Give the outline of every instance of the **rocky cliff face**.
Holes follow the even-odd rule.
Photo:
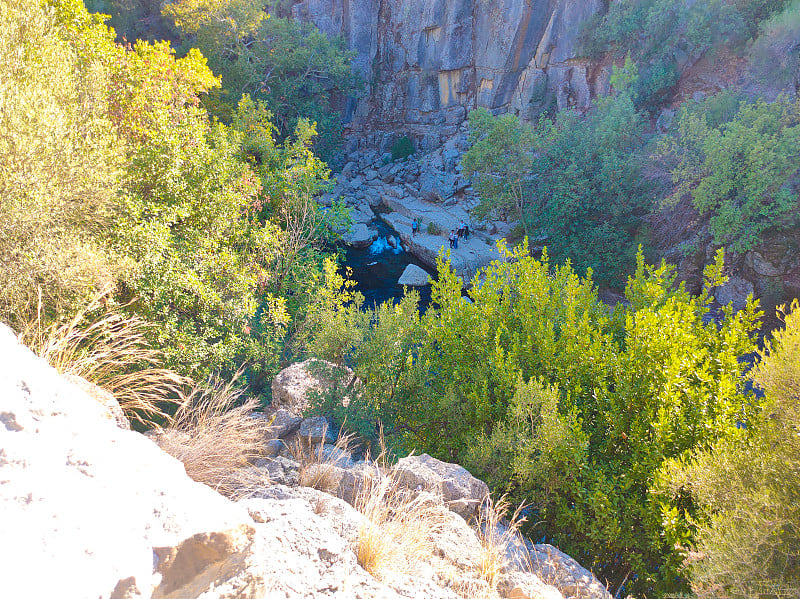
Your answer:
[[[578,56],[576,41],[581,25],[602,8],[602,0],[431,0],[301,0],[292,6],[292,17],[312,22],[328,35],[344,35],[356,56],[355,67],[367,85],[365,98],[351,102],[346,111],[352,127],[410,133],[428,150],[454,134],[470,109],[483,106],[499,113],[511,111],[529,120],[550,107],[588,107],[595,85],[608,85],[606,72],[594,72],[589,62]]]

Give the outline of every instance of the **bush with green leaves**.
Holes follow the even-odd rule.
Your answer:
[[[699,2],[687,0],[616,0],[610,3],[606,14],[596,18],[587,25],[582,34],[584,52],[592,56],[598,57],[610,51],[618,57],[629,56],[642,66],[641,76],[634,86],[633,95],[637,106],[655,110],[670,98],[684,68],[699,58],[719,48],[726,47],[741,53],[746,41],[755,36],[760,22],[786,6],[786,0],[707,0]]]
[[[100,16],[90,14],[79,0],[55,0],[25,5],[6,0],[0,24],[0,47],[9,49],[0,58],[9,72],[3,83],[0,152],[4,159],[0,171],[4,217],[1,224],[0,317],[17,325],[37,314],[45,325],[60,314],[76,312],[93,292],[111,282],[116,285],[115,301],[153,325],[149,341],[164,354],[165,365],[202,381],[211,372],[230,376],[247,362],[246,380],[254,394],[268,389],[268,380],[294,350],[293,335],[320,280],[322,250],[348,215],[342,203],[327,211],[320,210],[313,197],[324,188],[330,171],[310,150],[316,128],[300,118],[294,134],[278,143],[270,111],[247,98],[240,103],[231,127],[210,120],[200,99],[220,84],[196,48],[179,59],[166,41],[119,46]]]
[[[615,69],[613,79],[617,95],[598,99],[586,115],[565,109],[553,121],[543,118],[532,128],[511,115],[493,117],[483,108],[470,113],[471,147],[463,159],[465,173],[472,176],[482,201],[475,214],[501,216],[509,214],[521,220],[526,236],[545,239],[551,257],[560,262],[568,258],[579,273],[591,269],[595,280],[606,285],[621,285],[628,265],[632,263],[637,240],[642,234],[642,218],[650,212],[655,190],[642,173],[646,158],[644,130],[645,121],[635,108],[629,91],[637,76],[635,66],[629,59],[624,67]]]
[[[392,160],[400,160],[409,157],[415,153],[415,149],[413,141],[407,136],[402,136],[393,143],[390,150],[392,158]]]
[[[94,46],[110,46],[112,38],[100,19],[90,17],[79,2],[62,2],[57,11],[46,3],[4,0],[0,4],[0,123],[0,302],[0,318],[20,328],[26,320],[38,317],[43,324],[69,314],[115,277],[121,265],[108,251],[108,224],[120,207],[114,192],[116,173],[122,158],[106,110],[104,81],[108,71],[94,53]]]
[[[635,594],[686,590],[680,574],[682,556],[675,548],[676,539],[690,539],[691,527],[674,527],[664,519],[676,505],[653,492],[656,475],[666,460],[695,451],[736,432],[738,422],[747,422],[758,401],[745,388],[739,357],[753,350],[752,332],[759,318],[753,303],[737,315],[727,308],[722,323],[707,322],[710,295],[692,296],[675,283],[672,268],[646,266],[640,254],[636,272],[626,287],[627,303],[611,308],[599,301],[592,279],[579,277],[570,265],[554,266],[546,255],[540,261],[529,256],[526,245],[513,250],[500,246],[502,258],[484,270],[465,302],[459,277],[442,261],[432,292],[433,306],[419,316],[413,297],[395,306],[385,305],[327,357],[351,364],[363,384],[348,408],[338,407],[337,418],[358,422],[362,430],[375,430],[382,424],[388,441],[398,452],[416,450],[462,464],[495,488],[532,504],[532,536],[548,539],[597,572],[615,590],[622,587]],[[721,283],[722,256],[707,272],[707,289]]]
[[[800,596],[800,436],[800,408],[797,401],[800,380],[800,311],[795,300],[791,312],[785,315],[785,328],[777,330],[760,355],[760,360],[753,372],[753,380],[765,392],[766,400],[761,413],[736,434],[717,443],[710,449],[693,458],[672,461],[664,471],[663,484],[673,497],[680,497],[684,505],[693,505],[695,510],[675,513],[676,519],[686,519],[698,530],[693,543],[686,547],[688,572],[693,591],[702,599],[748,599],[752,597],[779,598]]]
[[[199,48],[208,59],[212,70],[221,76],[222,88],[218,94],[213,95],[209,104],[212,112],[226,119],[231,117],[242,94],[249,94],[253,99],[265,102],[272,114],[280,137],[287,137],[294,131],[300,118],[316,123],[320,135],[315,146],[318,152],[327,155],[337,147],[341,130],[341,116],[331,103],[351,97],[360,86],[351,69],[352,52],[347,51],[343,37],[328,38],[310,23],[279,17],[264,11],[264,5],[246,0],[180,0],[163,5],[163,13],[174,21],[185,37],[185,44]]]
[[[800,87],[800,20],[800,1],[795,0],[787,6],[784,12],[776,15],[761,25],[761,33],[755,40],[749,51],[749,69],[752,76],[761,83],[790,92],[796,92]]]
[[[800,102],[783,96],[771,104],[763,101],[741,103],[733,119],[715,126],[709,122],[705,111],[686,108],[679,115],[676,134],[661,146],[661,156],[673,161],[672,174],[675,189],[669,201],[677,202],[688,195],[700,214],[708,216],[714,242],[727,247],[737,253],[744,253],[757,245],[765,231],[775,228],[784,229],[796,225],[797,194],[800,159],[797,150],[800,139]]]

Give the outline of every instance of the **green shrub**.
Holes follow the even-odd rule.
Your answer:
[[[794,91],[800,87],[800,49],[797,44],[800,37],[800,2],[795,0],[781,13],[763,24],[761,31],[750,50],[749,57],[749,69],[754,78],[771,87],[777,87],[788,92]]]
[[[416,152],[413,141],[407,136],[402,136],[393,143],[390,150],[393,160],[398,160],[403,159],[414,154]]]
[[[800,161],[796,148],[800,142],[800,102],[783,97],[773,102],[741,103],[734,118],[715,127],[710,125],[703,110],[684,109],[678,118],[678,134],[662,146],[662,155],[677,162],[671,172],[677,188],[670,198],[675,202],[689,195],[699,213],[708,216],[715,243],[728,247],[737,253],[744,253],[758,244],[763,232],[772,228],[785,228],[793,225],[797,206],[797,177]]]
[[[634,107],[629,91],[637,79],[635,64],[628,60],[624,68],[615,69],[612,79],[618,95],[597,100],[587,115],[565,109],[552,121],[542,118],[533,129],[508,115],[496,119],[477,110],[470,114],[470,123],[476,140],[464,158],[465,172],[475,172],[481,201],[478,213],[505,211],[519,217],[527,237],[546,233],[549,253],[559,262],[569,258],[579,273],[591,269],[595,280],[606,285],[621,285],[635,254],[634,240],[640,232],[642,219],[651,208],[652,184],[641,174],[644,163],[644,120]]]
[[[426,228],[427,233],[434,236],[442,234],[442,231],[438,224],[434,222],[429,222]]]
[[[98,47],[111,48],[111,36],[100,20],[89,16],[81,4],[70,6],[82,21],[80,27],[71,22],[68,14],[57,14],[42,3],[13,0],[1,0],[0,5],[0,72],[4,73],[0,93],[0,273],[0,319],[19,327],[24,321],[40,317],[45,325],[60,315],[71,314],[95,292],[114,280],[120,265],[111,256],[106,243],[110,217],[120,208],[114,187],[122,155],[104,109],[108,70],[91,55]]]
[[[775,332],[772,340],[760,354],[760,363],[755,367],[753,378],[766,394],[765,409],[734,436],[718,443],[692,460],[673,461],[666,470],[667,487],[686,504],[689,497],[698,507],[693,516],[697,531],[695,543],[687,548],[693,557],[688,564],[693,591],[703,599],[735,599],[800,597],[800,438],[797,433],[800,422],[797,394],[800,383],[800,314],[796,301],[785,320],[785,329]]]
[[[550,540],[604,577],[615,591],[625,582],[626,591],[642,597],[687,590],[679,571],[683,558],[674,545],[691,537],[691,529],[683,519],[673,526],[668,514],[681,503],[652,493],[655,476],[666,460],[700,449],[736,431],[737,422],[748,420],[758,401],[745,389],[739,357],[755,347],[749,335],[758,318],[753,305],[735,315],[727,309],[721,325],[707,321],[708,292],[697,298],[675,285],[671,268],[646,266],[641,256],[625,291],[628,304],[611,310],[600,301],[592,280],[580,278],[569,265],[552,267],[545,251],[542,261],[531,258],[525,244],[512,252],[500,245],[502,258],[481,272],[481,285],[470,289],[471,302],[464,302],[459,276],[441,261],[437,281],[432,284],[432,304],[421,316],[412,297],[395,306],[387,303],[371,315],[361,333],[349,336],[338,359],[349,360],[363,384],[355,398],[338,416],[370,425],[359,428],[375,430],[381,422],[391,445],[400,452],[413,449],[463,464],[498,490],[511,492],[515,500],[533,502],[533,536]],[[708,272],[707,289],[721,283],[721,257]],[[332,318],[334,330],[347,328]]]

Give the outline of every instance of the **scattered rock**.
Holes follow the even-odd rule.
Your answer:
[[[277,457],[260,459],[256,461],[256,467],[266,470],[269,479],[272,483],[290,486],[298,484],[300,464],[295,461],[283,456],[275,456]]]
[[[304,419],[299,427],[298,434],[301,440],[311,445],[322,443],[334,443],[336,440],[336,436],[333,432],[326,418],[321,416]]]

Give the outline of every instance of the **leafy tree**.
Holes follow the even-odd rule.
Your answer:
[[[137,299],[130,309],[159,325],[157,345],[164,348],[169,365],[196,378],[206,378],[211,372],[234,373],[242,363],[248,363],[247,381],[255,393],[266,389],[269,376],[279,368],[294,319],[307,301],[305,290],[316,284],[314,273],[320,269],[321,257],[316,249],[328,234],[328,221],[313,201],[314,194],[322,188],[329,172],[309,148],[315,129],[301,120],[296,136],[279,145],[272,136],[274,129],[263,106],[243,100],[232,127],[209,122],[198,96],[219,85],[198,50],[192,50],[183,58],[177,60],[168,44],[139,42],[116,60],[110,90],[110,111],[119,136],[126,141],[129,157],[123,180],[125,211],[117,222],[118,246],[134,263],[125,279],[124,295]]]
[[[101,21],[88,15],[80,2],[62,2],[57,12],[44,3],[2,0],[0,8],[0,148],[0,318],[18,325],[39,314],[44,321],[72,311],[74,306],[114,279],[118,264],[107,252],[107,228],[118,206],[113,191],[120,158],[112,128],[105,114],[105,66],[93,54],[98,46],[110,45],[109,36]]]
[[[797,431],[800,424],[797,396],[800,380],[797,364],[800,359],[800,313],[796,301],[785,317],[785,328],[774,333],[772,340],[760,354],[760,361],[754,370],[753,379],[766,393],[766,401],[760,414],[736,435],[721,441],[695,458],[671,462],[665,472],[665,484],[675,496],[690,497],[698,508],[690,516],[697,533],[688,556],[688,569],[693,591],[703,599],[728,597],[739,599],[754,597],[776,598],[797,596],[800,591],[800,449]]]
[[[705,322],[710,296],[691,297],[675,280],[670,266],[648,267],[641,256],[626,289],[627,306],[605,307],[590,278],[580,278],[569,265],[552,266],[546,253],[540,261],[530,257],[524,245],[513,252],[500,245],[502,259],[488,266],[465,302],[457,276],[442,262],[432,293],[434,305],[422,317],[415,314],[413,298],[375,313],[368,329],[349,335],[339,350],[339,360],[351,360],[362,383],[347,408],[332,410],[349,422],[381,422],[395,449],[423,451],[464,464],[497,490],[510,491],[516,499],[533,502],[536,538],[546,537],[604,576],[614,589],[643,594],[681,590],[685,584],[678,575],[682,559],[674,544],[691,538],[691,528],[672,514],[682,505],[654,492],[657,473],[666,460],[705,448],[717,439],[736,434],[738,422],[748,422],[756,404],[740,377],[746,366],[737,359],[754,348],[750,334],[759,317],[753,304],[735,316],[729,308],[722,323]],[[720,283],[721,257],[708,272],[707,289]],[[346,328],[336,324],[331,334]]]
[[[462,164],[466,176],[475,177],[475,186],[482,199],[474,214],[479,219],[495,216],[505,217],[511,214],[521,221],[525,229],[526,235],[530,234],[527,222],[526,205],[530,191],[531,171],[534,159],[534,134],[531,128],[512,115],[508,114],[495,118],[483,107],[469,113],[469,142],[471,146],[464,156]]]
[[[800,139],[800,103],[782,97],[774,103],[758,102],[741,104],[734,119],[715,127],[708,124],[705,113],[684,109],[679,118],[677,135],[662,146],[662,155],[676,160],[672,175],[676,188],[670,199],[677,201],[689,194],[699,213],[708,215],[715,242],[741,254],[754,247],[765,230],[792,226],[797,202],[797,175],[800,162],[796,149]]]
[[[636,237],[640,235],[643,216],[650,210],[653,192],[641,172],[644,162],[644,121],[633,105],[629,90],[637,76],[635,65],[629,59],[624,67],[616,69],[612,78],[617,95],[597,100],[587,116],[571,110],[562,111],[553,122],[543,117],[532,129],[510,114],[495,119],[485,110],[474,110],[470,115],[472,148],[464,156],[464,171],[473,177],[482,200],[475,214],[510,213],[521,219],[527,233],[545,239],[551,255],[560,262],[568,257],[579,271],[591,269],[597,281],[609,285],[620,284],[627,265],[633,260]]]
[[[532,221],[537,228],[548,232],[548,249],[556,260],[570,259],[579,271],[591,268],[596,280],[604,284],[620,284],[635,252],[635,239],[641,234],[642,218],[649,212],[652,205],[653,189],[642,173],[645,157],[644,120],[636,110],[630,94],[630,87],[637,77],[634,65],[629,60],[624,69],[615,69],[616,95],[598,99],[589,113],[584,118],[574,111],[562,111],[554,122],[543,120],[538,124],[536,148],[539,158],[534,163]]]
[[[337,111],[331,109],[331,102],[351,95],[357,85],[350,64],[352,53],[347,52],[342,38],[329,39],[311,24],[277,17],[264,11],[263,5],[245,0],[181,0],[164,6],[163,13],[173,19],[176,25],[208,58],[212,69],[222,77],[223,93],[211,99],[212,110],[222,117],[230,117],[243,93],[264,102],[275,117],[279,135],[284,138],[295,129],[299,119],[304,118],[316,123],[321,135],[316,149],[324,153],[334,149],[341,129],[341,121]]]

